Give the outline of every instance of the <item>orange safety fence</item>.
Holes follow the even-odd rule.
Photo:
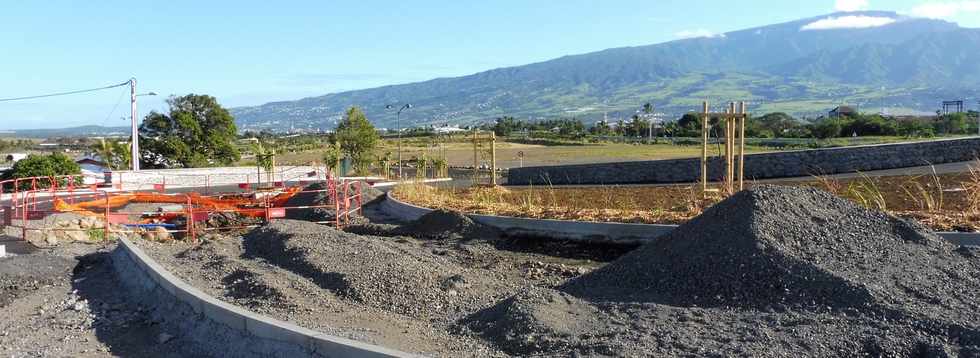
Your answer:
[[[98,215],[107,208],[117,208],[132,203],[153,203],[190,204],[200,208],[204,211],[215,211],[236,212],[249,216],[257,217],[265,215],[264,207],[280,207],[285,205],[288,200],[300,192],[301,187],[290,187],[271,198],[259,198],[240,195],[230,195],[226,197],[212,197],[193,192],[179,195],[164,194],[149,192],[139,192],[114,194],[106,200],[95,200],[70,204],[59,198],[54,199],[54,210],[60,212],[73,212],[84,214]]]
[[[42,220],[51,214],[69,212],[102,219],[103,238],[108,238],[110,233],[131,233],[151,227],[165,227],[169,233],[186,233],[192,240],[196,240],[196,233],[215,230],[240,229],[258,226],[261,222],[223,222],[221,218],[216,219],[212,214],[231,213],[264,221],[286,217],[286,211],[320,208],[335,209],[330,221],[318,221],[340,228],[350,223],[351,215],[361,211],[364,182],[348,180],[338,180],[327,174],[324,179],[298,180],[299,186],[287,186],[280,182],[275,183],[274,188],[260,189],[253,191],[206,195],[197,192],[177,193],[115,191],[119,187],[111,187],[107,190],[99,189],[100,183],[75,186],[73,179],[53,177],[19,179],[14,181],[0,182],[0,201],[10,200],[6,207],[0,207],[0,230],[4,227],[18,228],[26,241],[28,232],[56,232],[87,231],[92,229],[64,228],[57,225],[39,226],[35,223],[28,225],[29,221]],[[124,212],[119,209],[131,203],[175,204],[181,206],[177,210],[153,212]],[[302,206],[290,206],[290,199],[301,193],[317,193],[325,193],[328,201]],[[326,186],[318,190],[304,190],[308,183],[322,181]],[[199,227],[195,222],[209,221]],[[26,187],[29,182],[29,189],[17,190]],[[13,189],[4,194],[5,189]],[[116,228],[110,225],[123,225]]]

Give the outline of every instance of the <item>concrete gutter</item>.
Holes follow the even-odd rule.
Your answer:
[[[185,334],[205,346],[221,345],[216,350],[228,356],[283,357],[360,357],[369,358],[392,357],[415,357],[410,354],[326,334],[260,315],[214,298],[187,284],[167,271],[126,238],[119,238],[117,247],[111,255],[114,268],[123,284],[138,297],[147,298],[143,301],[155,301],[158,310],[165,311],[169,315],[178,314],[177,321],[192,325]]]
[[[636,224],[589,222],[564,220],[538,219],[473,214],[467,214],[467,216],[480,223],[497,228],[509,234],[554,239],[577,240],[595,242],[608,242],[632,244],[641,244],[667,234],[679,225]],[[434,210],[399,201],[389,192],[381,203],[381,210],[393,218],[403,221],[413,221]],[[936,232],[940,237],[954,244],[964,246],[980,246],[980,233]]]

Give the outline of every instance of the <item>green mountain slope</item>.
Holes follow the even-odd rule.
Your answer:
[[[330,94],[324,96],[232,109],[242,128],[332,128],[344,109],[354,104],[362,107],[370,118],[382,127],[394,127],[394,113],[384,111],[385,103],[410,102],[416,107],[403,113],[401,126],[428,124],[463,124],[489,120],[502,115],[537,118],[572,116],[592,120],[607,116],[630,116],[642,103],[651,102],[669,114],[679,114],[697,108],[700,101],[750,100],[755,111],[786,110],[799,115],[816,115],[843,101],[858,105],[874,103],[920,111],[933,111],[938,100],[972,94],[978,81],[977,58],[980,48],[976,30],[963,29],[949,22],[904,17],[890,12],[865,12],[830,15],[728,33],[717,37],[682,40],[647,46],[616,48],[515,67],[496,69],[461,77]],[[887,18],[893,23],[880,27],[812,30],[806,27],[821,20],[855,16]]]

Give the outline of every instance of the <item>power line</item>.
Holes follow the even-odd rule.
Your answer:
[[[0,102],[4,102],[22,100],[51,97],[91,92],[108,89],[125,86],[130,84],[130,80],[122,83],[103,87],[81,90],[48,94],[23,97],[11,98],[0,98]]]
[[[108,122],[110,118],[115,112],[122,100],[124,95],[127,93],[124,89],[123,91],[121,91],[119,96],[115,104],[112,109],[104,120],[102,125],[105,126],[107,122]]]

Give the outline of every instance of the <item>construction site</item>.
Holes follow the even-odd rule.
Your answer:
[[[340,178],[317,166],[281,168],[267,173],[224,170],[127,172],[98,178],[36,177],[0,182],[4,242],[0,254],[0,354],[7,356],[284,356],[359,357],[414,356],[455,357],[564,356],[980,356],[980,253],[975,244],[811,187],[744,184],[744,105],[731,104],[724,113],[710,113],[705,103],[703,120],[715,115],[726,122],[721,175],[709,175],[708,134],[705,130],[698,195],[720,197],[719,201],[680,225],[615,224],[490,216],[413,206],[385,192],[395,184],[380,178]],[[495,175],[473,171],[472,185],[496,185]]]

